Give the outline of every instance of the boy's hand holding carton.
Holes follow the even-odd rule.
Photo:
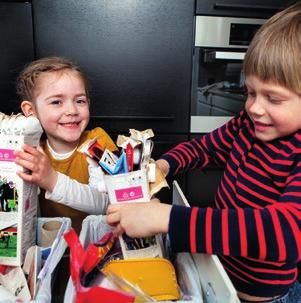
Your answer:
[[[125,203],[146,202],[150,201],[151,197],[163,187],[168,186],[163,173],[155,166],[155,161],[151,159],[151,154],[154,142],[150,140],[154,135],[151,129],[140,131],[134,129],[130,129],[130,137],[119,135],[117,139],[117,145],[122,149],[119,157],[115,154],[107,150],[102,148],[96,138],[83,144],[78,150],[83,152],[98,163],[101,168],[107,173],[104,177],[104,182],[108,192],[110,203]],[[124,259],[130,258],[153,257],[163,256],[160,236],[151,237],[146,239],[139,240],[123,235],[120,239]]]

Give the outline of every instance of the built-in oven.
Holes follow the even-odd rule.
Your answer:
[[[223,16],[235,17],[256,18],[268,18],[277,12],[292,4],[298,0],[233,0],[196,0],[196,15]]]
[[[246,97],[244,91],[244,77],[242,72],[242,68],[245,52],[251,40],[258,29],[265,21],[265,19],[212,16],[196,16],[195,43],[193,62],[193,69],[191,103],[191,133],[201,133],[208,132],[218,127],[227,121],[244,107]]]

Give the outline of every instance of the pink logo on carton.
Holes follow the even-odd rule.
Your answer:
[[[14,151],[15,150],[9,149],[0,149],[0,161],[4,161],[13,162],[15,158]]]
[[[142,198],[143,198],[143,194],[142,187],[140,186],[134,186],[136,187],[132,187],[115,190],[115,194],[117,202],[122,202],[126,201],[135,200]]]

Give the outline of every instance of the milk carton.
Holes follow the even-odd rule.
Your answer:
[[[110,203],[114,204],[127,203],[148,203],[144,201],[149,201],[151,197],[149,189],[149,184],[146,170],[141,170],[133,171],[128,173],[113,175],[106,175],[105,178],[106,185],[108,192]],[[123,256],[124,259],[139,258],[146,258],[163,257],[163,253],[162,249],[163,243],[160,235],[153,236],[145,238],[132,238],[124,234],[118,237],[119,238]]]
[[[34,117],[26,117],[20,114],[10,116],[0,113],[0,209],[0,264],[16,266],[21,265],[25,256],[27,249],[31,246],[35,244],[36,236],[36,230],[38,189],[36,185],[25,182],[17,176],[16,171],[22,169],[14,163],[15,156],[14,150],[20,149],[24,143],[37,147],[43,130],[38,120]]]

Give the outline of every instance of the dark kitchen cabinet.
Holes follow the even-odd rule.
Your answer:
[[[1,1],[0,4],[0,35],[1,39],[0,48],[0,111],[9,114],[13,112],[19,112],[19,104],[15,92],[15,80],[20,70],[23,68],[24,64],[34,59],[33,36],[31,5],[30,3],[14,2],[10,1],[6,2]]]
[[[212,166],[202,170],[198,169],[194,169],[194,170],[187,173],[186,195],[187,199],[192,206],[204,207],[209,206],[214,206],[214,198],[220,181],[223,173],[223,170],[224,169]]]
[[[186,173],[186,196],[189,203],[193,206],[203,207],[210,206],[214,206],[214,201],[215,195],[217,191],[218,186],[224,171],[224,167],[218,167],[212,164],[203,169],[196,168]],[[202,134],[194,134],[190,136],[191,141],[194,138],[199,138]]]
[[[196,9],[196,14],[199,15],[220,16],[239,17],[267,18],[268,18],[277,12],[283,9],[293,3],[298,2],[295,0],[250,0],[246,1],[238,0],[197,0]]]
[[[36,54],[38,58],[46,56],[57,55],[69,57],[77,62],[87,73],[91,81],[91,120],[90,127],[101,126],[110,133],[125,133],[130,128],[143,129],[152,128],[156,134],[187,134],[189,130],[189,111],[195,1],[191,0],[94,0],[88,1],[62,0],[33,0],[35,32]]]
[[[170,135],[159,134],[154,136],[154,146],[152,154],[152,158],[156,159],[165,152],[167,151],[178,144],[184,141],[187,141],[187,136],[185,135],[174,135],[170,136]],[[172,199],[172,191],[170,190],[172,187],[172,181],[176,179],[184,192],[186,191],[186,174],[182,173],[184,174],[180,174],[175,177],[170,177],[167,179],[168,185],[169,183],[170,188],[165,188],[161,189],[159,193],[156,195],[162,202],[171,203]]]

